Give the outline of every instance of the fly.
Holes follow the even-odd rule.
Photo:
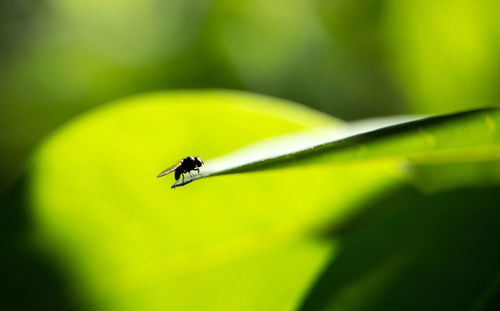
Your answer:
[[[182,179],[184,182],[184,174],[187,173],[191,174],[191,171],[197,171],[199,174],[199,167],[200,167],[205,163],[198,157],[186,157],[178,163],[174,165],[160,173],[157,177],[161,177],[175,171],[175,181],[179,180],[182,175]]]

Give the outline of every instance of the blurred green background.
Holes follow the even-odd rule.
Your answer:
[[[426,276],[443,274],[431,289],[438,292],[462,297],[455,306],[484,306],[489,299],[475,303],[498,273],[499,252],[495,250],[498,188],[491,187],[424,194],[407,185],[399,163],[381,161],[360,166],[302,168],[287,172],[224,177],[171,195],[168,182],[147,179],[181,157],[192,154],[212,158],[266,137],[339,122],[387,115],[442,113],[496,104],[500,99],[500,1],[295,0],[257,1],[201,0],[85,1],[73,0],[0,0],[0,193],[3,254],[1,265],[6,280],[0,295],[18,308],[132,310],[174,306],[173,310],[244,310],[236,300],[246,301],[246,310],[369,310],[388,305],[376,287],[395,292],[416,280],[400,299],[414,301],[415,310],[439,305],[439,296],[419,300],[418,294],[428,286]],[[368,209],[379,205],[389,210],[406,205],[407,209],[371,224],[347,239],[345,248],[339,247],[339,234],[311,238],[310,232],[325,220],[343,219],[347,210]],[[226,89],[246,91],[297,102],[316,111],[275,99],[228,92],[178,92],[188,89]],[[429,207],[411,228],[399,227],[418,214],[421,206]],[[425,220],[446,219],[454,205],[458,210],[443,227]],[[163,93],[121,101],[128,96],[166,90],[176,91],[170,95]],[[426,261],[436,249],[443,250],[443,262]],[[464,245],[452,242],[461,229],[467,227]],[[406,238],[418,244],[414,253],[402,248]],[[333,304],[323,288],[340,288]],[[481,206],[474,218],[467,213],[469,205]],[[465,260],[450,267],[445,262],[461,256]],[[392,301],[392,309],[398,310],[404,302]],[[469,266],[482,267],[477,274],[470,272]],[[356,298],[371,293],[365,304]],[[461,289],[452,288],[455,283],[468,283]],[[261,207],[258,197],[271,201]],[[288,197],[290,193],[301,194],[300,199]],[[384,249],[377,248],[393,237]]]

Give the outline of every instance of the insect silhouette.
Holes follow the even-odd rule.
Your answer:
[[[160,173],[157,177],[161,177],[175,171],[175,180],[177,181],[182,176],[183,182],[184,180],[184,174],[187,173],[191,174],[191,171],[197,171],[199,174],[199,167],[200,167],[205,163],[198,157],[186,157],[178,163],[174,165]]]

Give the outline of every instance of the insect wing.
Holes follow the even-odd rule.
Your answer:
[[[161,177],[166,175],[174,171],[179,167],[180,167],[182,163],[180,162],[176,164],[165,170],[158,175],[157,176],[157,177]]]

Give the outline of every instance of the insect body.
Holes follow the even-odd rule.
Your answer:
[[[205,163],[198,157],[186,157],[178,163],[160,173],[157,177],[161,177],[175,171],[175,180],[179,180],[179,179],[182,175],[183,181],[184,179],[184,175],[185,173],[189,173],[194,170],[195,172],[196,170],[199,174],[199,167],[200,167]]]

